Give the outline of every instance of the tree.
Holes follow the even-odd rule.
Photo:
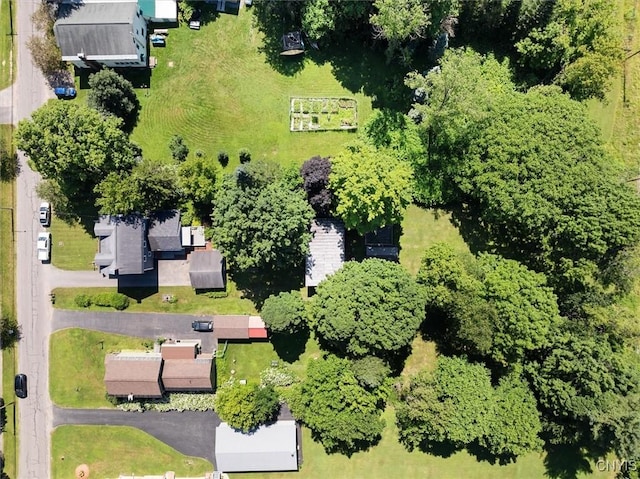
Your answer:
[[[6,144],[4,138],[0,138],[0,181],[5,181],[14,179],[19,172],[19,164],[17,156],[14,152],[11,144]]]
[[[104,115],[113,115],[123,120],[122,126],[125,131],[131,132],[136,125],[140,108],[140,103],[130,81],[127,80],[117,73],[109,69],[104,69],[89,76],[89,85],[91,89],[88,94],[87,98],[88,106],[99,111]]]
[[[640,238],[640,197],[626,185],[622,184],[614,161],[601,145],[598,129],[587,118],[584,106],[561,93],[557,87],[540,87],[523,94],[504,95],[496,103],[491,114],[478,124],[466,147],[453,162],[458,166],[451,173],[459,201],[467,206],[458,213],[459,220],[482,230],[486,243],[493,243],[493,249],[507,256],[516,257],[532,269],[545,272],[559,295],[582,291],[607,278],[598,272],[606,269],[620,251],[637,243]]]
[[[178,185],[178,180],[175,168],[171,166],[162,166],[148,160],[143,160],[128,173],[110,173],[96,188],[96,192],[99,196],[96,203],[102,214],[128,214],[136,212],[148,214],[154,211],[172,209],[176,207],[182,196]]]
[[[465,147],[468,137],[475,129],[480,121],[488,116],[498,98],[514,90],[511,73],[506,62],[499,63],[492,55],[484,56],[470,49],[462,48],[447,50],[440,60],[440,65],[424,75],[414,72],[408,74],[405,81],[406,85],[415,90],[425,91],[425,99],[414,104],[413,111],[420,119],[419,126],[427,150],[426,157],[415,171],[416,197],[428,205],[440,205],[450,203],[456,197],[446,179],[458,166],[454,160]]]
[[[309,226],[314,214],[301,189],[294,187],[282,177],[282,172],[273,165],[258,161],[242,165],[224,179],[216,197],[212,223],[215,241],[235,267],[242,271],[259,268],[271,271],[289,271],[301,263],[307,251],[310,239]]]
[[[234,382],[221,387],[217,390],[214,402],[214,407],[220,418],[234,428],[246,433],[254,430],[264,423],[274,420],[279,408],[279,401],[277,393],[272,386],[242,385]]]
[[[405,208],[411,202],[411,191],[412,171],[409,165],[384,151],[378,150],[369,145],[359,142],[352,145],[332,159],[332,168],[329,180],[330,188],[336,196],[337,204],[335,211],[349,229],[355,229],[362,234],[383,226],[401,222]]]
[[[187,200],[191,201],[196,212],[203,217],[210,215],[213,209],[213,204],[218,188],[218,176],[219,172],[215,162],[204,156],[201,157],[196,156],[187,159],[180,164],[178,169],[179,183]]]
[[[333,192],[329,188],[329,178],[331,171],[331,162],[329,158],[324,158],[319,156],[315,156],[304,162],[300,170],[300,174],[303,179],[303,187],[307,195],[308,200],[318,217],[328,217],[335,201]]]
[[[296,418],[310,428],[315,438],[320,441],[328,452],[338,452],[348,455],[368,448],[379,440],[385,423],[380,416],[385,403],[379,396],[361,387],[349,366],[349,361],[332,356],[322,359],[314,359],[309,362],[306,379],[297,387],[295,397],[290,405]]]
[[[69,102],[54,101],[46,104],[34,112],[31,118],[23,120],[19,123],[16,133],[16,144],[29,158],[29,165],[46,179],[57,182],[61,193],[71,200],[76,201],[93,200],[93,188],[110,172],[128,171],[134,164],[138,150],[121,130],[121,120],[113,117],[104,119],[98,111]]]
[[[536,72],[542,77],[554,75],[554,82],[560,85],[576,99],[581,100],[593,97],[603,99],[609,86],[609,81],[619,69],[623,56],[620,33],[615,22],[615,4],[605,0],[562,0],[554,3],[553,10],[547,23],[530,31],[528,36],[515,44],[520,56],[520,63]]]
[[[503,378],[496,389],[492,387],[490,371],[482,365],[469,363],[464,358],[440,356],[434,373],[423,371],[413,377],[408,388],[402,391],[396,417],[401,442],[410,450],[417,449],[427,452],[436,449],[448,448],[452,451],[470,446],[474,451],[479,446],[495,458],[505,461],[540,448],[542,442],[538,436],[541,430],[541,424],[534,397],[526,383],[516,374]]]
[[[266,299],[261,311],[261,315],[268,329],[275,333],[293,334],[306,327],[306,310],[304,302],[298,292],[282,292],[276,296],[273,295]]]
[[[412,378],[409,388],[402,392],[401,402],[396,411],[396,417],[399,430],[400,440],[409,450],[417,449],[428,451],[439,444],[444,443],[455,450],[467,446],[488,434],[491,425],[495,407],[489,370],[482,365],[468,363],[465,359],[440,356],[434,373],[422,372]]]
[[[57,45],[53,35],[47,35],[43,36],[31,36],[27,41],[27,48],[31,54],[33,62],[43,74],[47,75],[63,69],[64,67],[61,60],[61,51]]]
[[[173,159],[180,162],[184,161],[187,157],[190,151],[188,147],[184,142],[184,139],[179,135],[173,135],[170,141],[169,146]]]
[[[331,1],[327,0],[311,0],[301,4],[301,11],[302,29],[312,40],[331,39],[332,36],[337,39],[356,30],[361,25],[366,24],[367,20],[367,14],[370,8],[367,2],[355,2],[344,0]]]
[[[365,356],[365,357],[357,359],[351,361],[351,368],[360,385],[368,390],[374,390],[382,386],[391,374],[391,369],[385,362],[383,359],[373,356]]]
[[[400,265],[379,259],[367,259],[361,263],[348,262],[337,272],[319,284],[312,308],[313,324],[318,337],[333,350],[354,357],[373,355],[384,358],[399,353],[411,343],[424,317],[424,297],[414,280]]]

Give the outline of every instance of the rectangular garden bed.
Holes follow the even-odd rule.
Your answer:
[[[357,127],[357,102],[354,98],[334,97],[313,97],[309,98],[293,97],[290,102],[290,131],[317,131],[340,130],[355,130]]]

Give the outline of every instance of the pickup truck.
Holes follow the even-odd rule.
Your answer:
[[[54,90],[55,95],[60,99],[70,99],[75,98],[77,93],[75,88],[69,87],[58,87],[54,88]]]

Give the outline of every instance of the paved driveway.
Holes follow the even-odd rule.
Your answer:
[[[146,338],[155,339],[159,338],[188,339],[200,339],[202,343],[202,352],[212,352],[214,346],[214,335],[210,332],[196,332],[192,330],[191,323],[196,319],[213,320],[212,316],[204,316],[158,313],[131,313],[75,311],[55,309],[53,313],[52,331],[73,327]]]
[[[117,410],[99,409],[67,409],[53,406],[53,427],[66,424],[103,425],[123,425],[139,428],[182,453],[186,455],[205,458],[214,464],[215,438],[215,429],[220,423],[219,417],[213,412],[196,412],[192,411],[178,412],[161,412],[149,411],[142,413],[125,412]]]

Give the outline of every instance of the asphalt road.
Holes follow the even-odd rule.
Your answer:
[[[39,264],[35,254],[35,241],[40,228],[35,213],[39,203],[34,189],[40,177],[28,168],[24,155],[19,154],[21,169],[17,182],[17,204],[14,212],[17,265],[16,273],[17,311],[22,337],[18,344],[18,371],[27,374],[29,381],[29,398],[18,400],[17,408],[19,420],[19,451],[17,475],[19,479],[41,479],[50,477],[50,440],[52,413],[48,390],[48,360],[50,325],[52,309],[48,296],[50,280],[49,266]],[[14,39],[17,56],[17,73],[12,96],[12,119],[14,124],[29,116],[49,98],[53,97],[53,93],[40,72],[33,65],[25,43],[35,32],[30,18],[40,0],[21,0],[12,2],[16,12],[15,34]]]
[[[197,457],[202,457],[214,464],[215,438],[215,428],[220,424],[220,420],[214,412],[196,412],[192,411],[178,412],[162,412],[149,411],[142,413],[125,412],[117,410],[72,409],[53,407],[53,425],[57,426],[65,424],[104,425],[125,425],[139,428],[184,454]]]

